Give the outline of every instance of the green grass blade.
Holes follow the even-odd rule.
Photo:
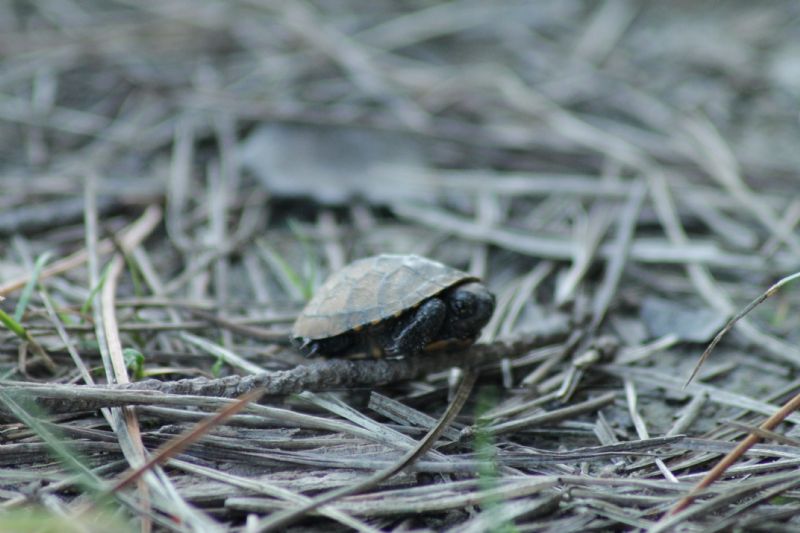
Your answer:
[[[45,265],[51,256],[51,252],[45,252],[39,256],[35,262],[32,274],[29,280],[22,291],[14,313],[13,318],[18,322],[22,320],[23,316],[31,297],[34,288],[38,282],[42,271]]]
[[[484,493],[489,494],[497,487],[500,475],[498,468],[496,444],[483,416],[498,404],[497,391],[492,387],[484,387],[479,391],[476,415],[476,426],[474,442],[475,452],[480,464],[478,469],[479,479],[479,486]],[[488,496],[480,503],[488,516],[497,516],[505,502],[495,497]],[[513,523],[507,520],[500,520],[486,529],[492,533],[515,533],[519,531]]]
[[[289,228],[292,233],[299,241],[304,252],[304,274],[302,290],[305,300],[309,300],[313,295],[314,290],[319,268],[319,260],[315,248],[312,244],[311,240],[300,224],[293,219],[289,219],[287,223]]]
[[[89,491],[100,494],[103,488],[89,468],[78,459],[78,454],[72,450],[56,435],[48,429],[39,419],[41,415],[40,413],[32,414],[37,410],[36,406],[32,401],[17,394],[13,395],[6,391],[0,389],[0,402],[5,406],[7,410],[34,432],[48,447],[54,456],[59,459],[67,470],[79,475],[80,485]]]
[[[144,284],[143,284],[141,271],[138,263],[133,256],[132,252],[123,255],[133,286],[134,294],[139,297],[144,296]]]
[[[16,335],[20,338],[27,341],[29,337],[27,330],[16,320],[11,316],[1,309],[0,310],[0,322],[4,325]]]
[[[109,262],[104,269],[97,284],[91,291],[81,308],[81,315],[88,315],[91,308],[93,304],[93,301],[96,295],[102,288],[109,274],[110,268],[113,263]]]
[[[298,272],[292,268],[288,262],[265,242],[258,239],[257,244],[262,257],[265,261],[273,270],[277,279],[284,289],[288,293],[293,297],[308,300],[310,296],[308,288],[308,284]]]

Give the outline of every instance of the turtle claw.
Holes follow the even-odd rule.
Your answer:
[[[319,347],[318,343],[309,338],[301,338],[293,340],[297,349],[303,354],[308,357],[314,356],[318,351]]]

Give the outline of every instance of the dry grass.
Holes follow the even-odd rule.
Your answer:
[[[310,530],[574,531],[639,529],[653,531],[796,530],[800,525],[798,414],[791,415],[682,513],[666,515],[717,460],[800,389],[796,292],[789,287],[737,324],[690,386],[683,385],[716,328],[775,281],[800,269],[797,105],[800,65],[795,4],[594,2],[364,1],[54,0],[0,3],[0,192],[0,322],[0,529],[106,530],[109,519],[141,531],[264,531],[292,522]],[[483,277],[498,296],[497,312],[474,349],[416,360],[307,363],[287,342],[291,321],[323,276],[352,259],[386,251],[429,255]],[[268,396],[234,414],[236,396],[264,387]],[[478,378],[468,397],[460,381],[476,372]],[[210,430],[197,423],[227,408]],[[139,469],[160,448],[164,454],[143,474]],[[108,494],[132,470],[135,483]]]

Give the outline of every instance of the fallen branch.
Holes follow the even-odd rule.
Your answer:
[[[369,388],[410,380],[426,374],[442,371],[452,367],[472,367],[495,363],[504,358],[516,358],[531,350],[563,341],[567,334],[566,330],[543,335],[529,335],[472,346],[462,351],[435,353],[401,359],[363,360],[324,360],[282,371],[274,371],[244,376],[230,376],[218,379],[196,378],[167,382],[151,379],[132,383],[112,385],[58,385],[8,381],[0,382],[0,386],[10,393],[27,394],[50,413],[76,412],[123,405],[154,405],[163,404],[176,405],[175,396],[235,398],[255,389],[263,389],[265,396],[282,396],[305,391],[321,391]],[[614,349],[613,342],[602,349]]]

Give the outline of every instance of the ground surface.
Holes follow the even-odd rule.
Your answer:
[[[665,514],[732,445],[799,391],[798,291],[789,286],[752,313],[719,346],[691,386],[683,387],[698,357],[725,320],[780,278],[800,269],[800,125],[800,10],[793,2],[521,2],[335,1],[0,1],[0,292],[6,327],[1,331],[0,530],[65,530],[65,523],[107,531],[106,519],[137,531],[264,531],[280,510],[299,508],[309,497],[357,483],[400,460],[446,412],[469,361],[482,357],[476,383],[455,420],[411,468],[293,523],[308,530],[588,531],[592,530],[793,531],[799,528],[797,413],[683,513],[668,519]],[[232,416],[100,506],[100,493],[163,444],[250,387],[232,376],[264,375],[307,364],[287,343],[291,321],[326,275],[353,259],[383,252],[424,254],[483,277],[499,303],[477,351],[431,358],[429,367],[390,361],[392,375],[416,376],[391,383],[370,366],[317,365],[320,373],[269,374],[274,394]],[[228,378],[212,392],[194,382],[167,392],[126,393],[85,383]]]

